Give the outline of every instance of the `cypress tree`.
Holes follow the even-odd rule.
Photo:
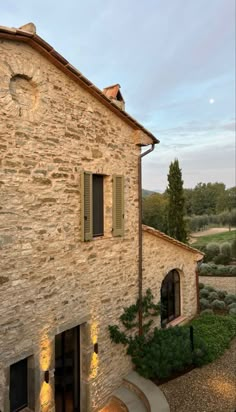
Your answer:
[[[167,193],[169,198],[168,211],[168,234],[172,237],[178,240],[183,242],[187,242],[187,233],[184,219],[185,207],[185,202],[183,186],[182,173],[177,159],[175,159],[173,163],[172,161],[169,168]]]

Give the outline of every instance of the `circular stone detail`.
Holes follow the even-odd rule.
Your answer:
[[[14,76],[13,76],[10,81],[10,92],[12,96],[12,98],[18,105],[27,110],[32,109],[33,109],[36,103],[38,94],[37,89],[34,83],[31,79],[26,76],[18,74]]]

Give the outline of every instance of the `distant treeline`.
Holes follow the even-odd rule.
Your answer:
[[[216,182],[217,183],[199,183],[192,189],[184,189],[185,205],[185,211],[187,227],[189,232],[193,232],[198,231],[210,225],[223,226],[236,226],[236,186],[226,190],[225,184]],[[143,223],[158,229],[168,234],[167,212],[168,202],[168,195],[166,191],[162,194],[158,193],[152,194],[143,198]]]

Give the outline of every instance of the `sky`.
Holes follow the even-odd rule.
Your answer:
[[[235,0],[69,0],[62,2],[55,0],[7,0],[0,3],[0,26],[18,27],[29,22],[34,22],[37,28],[37,34],[43,38],[100,89],[119,82],[126,105],[126,111],[155,135],[160,141],[153,152],[143,159],[143,188],[151,190],[165,191],[167,185],[167,176],[170,163],[177,158],[181,168],[185,188],[193,188],[198,182],[223,182],[229,188],[235,184]]]

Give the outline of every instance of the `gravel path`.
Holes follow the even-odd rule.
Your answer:
[[[195,369],[187,374],[174,380],[160,386],[160,388],[164,393],[170,406],[171,412],[236,412],[236,339],[231,344],[230,349],[226,351],[224,355],[213,363],[200,368]]]

